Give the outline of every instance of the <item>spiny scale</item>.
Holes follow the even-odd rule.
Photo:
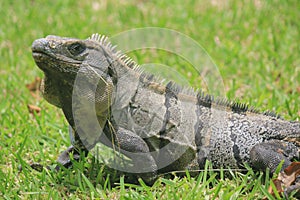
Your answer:
[[[97,42],[103,47],[105,47],[110,51],[115,54],[116,57],[124,62],[127,67],[135,69],[136,67],[137,69],[139,65],[133,60],[125,54],[124,54],[120,51],[116,51],[116,45],[112,45],[107,36],[96,33],[97,34],[91,34],[93,35],[89,38],[87,39],[92,40],[93,40]]]
[[[175,83],[171,81],[166,86],[167,89],[175,91],[178,93],[189,95],[196,95],[199,101],[203,103],[203,105],[210,106],[213,104],[226,107],[231,108],[232,111],[237,112],[250,112],[258,114],[262,114],[268,116],[276,118],[281,118],[281,116],[272,111],[266,110],[268,111],[261,112],[254,107],[250,107],[244,103],[240,103],[236,101],[231,101],[227,99],[223,98],[216,98],[210,94],[206,94],[201,90],[197,90],[197,93],[192,87],[181,87]],[[141,68],[139,66],[134,60],[122,52],[116,50],[117,45],[112,45],[107,36],[96,33],[87,39],[93,40],[99,43],[103,47],[107,48],[107,50],[111,51],[116,57],[118,59],[122,60],[126,66],[132,69],[143,76],[145,78],[149,80],[154,81],[161,83],[165,82],[159,77],[154,78],[149,74],[148,74]]]
[[[107,47],[112,46],[110,42],[109,41],[107,36],[98,34],[96,34],[98,33],[94,34],[89,38],[87,39],[93,40],[99,42],[100,45],[107,46]]]

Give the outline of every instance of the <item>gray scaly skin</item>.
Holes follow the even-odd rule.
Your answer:
[[[261,113],[242,104],[215,99],[211,96],[195,92],[191,89],[182,89],[171,82],[164,84],[150,75],[143,73],[135,63],[125,55],[115,50],[106,37],[94,34],[89,39],[83,40],[53,36],[35,40],[32,45],[33,56],[37,65],[44,72],[45,76],[41,88],[44,98],[50,103],[62,109],[65,116],[71,127],[72,146],[59,157],[58,162],[66,166],[70,164],[69,153],[77,154],[81,151],[89,151],[97,142],[101,142],[119,151],[132,159],[134,169],[145,168],[137,174],[149,183],[153,182],[158,174],[178,170],[203,168],[205,161],[208,160],[212,162],[214,168],[229,167],[233,169],[242,167],[245,162],[260,170],[265,170],[268,166],[273,173],[280,161],[284,160],[283,168],[287,167],[293,159],[299,159],[300,123],[287,121],[271,113]],[[79,89],[79,95],[75,96],[83,101],[74,102],[74,84],[79,71],[84,80],[80,84],[88,85]],[[94,115],[101,128],[100,132],[95,131],[93,126],[80,125],[88,122]],[[80,122],[73,117],[75,113],[85,113]],[[89,113],[89,109],[94,109],[95,115]],[[143,153],[133,157],[132,153]],[[85,106],[91,103],[94,107]],[[96,86],[92,83],[98,81]]]

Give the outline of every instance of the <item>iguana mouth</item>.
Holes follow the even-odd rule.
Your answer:
[[[38,51],[33,51],[33,56],[36,63],[41,70],[46,71],[52,70],[69,73],[77,73],[79,69],[80,68],[81,62],[74,60],[68,60],[55,56],[55,57],[50,54],[44,52]],[[60,65],[56,64],[58,63],[62,63]]]
[[[38,59],[43,56],[49,56],[47,54],[41,51],[35,50],[33,50],[32,54],[35,59],[37,58]],[[49,57],[51,57],[50,55]]]
[[[36,58],[34,59],[38,61],[41,60],[46,60],[50,58],[51,60],[55,60],[60,62],[69,64],[74,65],[79,65],[83,62],[71,59],[69,60],[63,59],[66,57],[61,58],[57,56],[53,56],[50,54],[40,51],[33,51],[33,53],[32,53],[34,58]]]

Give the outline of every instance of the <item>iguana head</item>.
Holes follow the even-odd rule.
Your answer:
[[[59,107],[63,107],[63,101],[71,96],[74,84],[79,75],[85,79],[79,84],[83,84],[87,85],[82,93],[85,97],[94,101],[99,104],[108,102],[112,93],[113,81],[113,76],[111,75],[112,65],[112,57],[115,53],[110,43],[105,39],[107,38],[96,34],[85,40],[81,40],[72,38],[68,38],[49,35],[45,38],[35,40],[32,45],[32,51],[34,59],[39,68],[44,71],[45,77],[41,86],[41,90],[46,100],[51,103]],[[93,84],[95,87],[95,82],[97,87],[93,89]],[[105,106],[100,107],[104,108]]]
[[[44,72],[49,73],[54,73],[57,75],[72,76],[76,76],[76,74],[81,67],[86,64],[90,66],[86,67],[93,67],[95,72],[101,73],[107,73],[110,62],[110,56],[115,52],[109,52],[113,50],[110,46],[110,43],[107,42],[106,37],[98,35],[93,35],[92,37],[85,40],[82,40],[49,35],[45,38],[38,39],[33,42],[32,47],[33,56],[37,64]]]

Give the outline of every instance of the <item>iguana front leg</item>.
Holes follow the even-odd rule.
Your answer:
[[[56,165],[55,170],[60,170],[61,166],[68,168],[68,167],[72,166],[72,162],[70,156],[71,153],[74,160],[79,160],[80,158],[80,151],[85,152],[85,156],[86,156],[88,151],[85,149],[80,150],[75,148],[73,145],[75,142],[73,135],[74,135],[73,132],[74,131],[70,125],[69,127],[69,132],[72,145],[60,154],[57,160],[58,165]],[[42,171],[44,168],[45,167],[41,164],[37,163],[30,164],[30,166],[34,169],[38,171]],[[46,166],[46,168],[51,169],[51,167],[50,166]]]
[[[129,173],[136,173],[137,176],[142,178],[146,183],[151,184],[156,180],[157,176],[157,167],[156,163],[154,159],[151,155],[148,147],[145,141],[137,135],[130,131],[126,130],[120,127],[114,134],[113,140],[114,144],[111,144],[111,140],[107,138],[103,134],[99,140],[104,144],[113,148],[118,151],[118,150],[132,160],[133,166],[128,166]],[[57,160],[59,164],[65,167],[70,167],[72,164],[70,157],[70,153],[72,153],[75,160],[79,160],[80,156],[80,150],[76,149],[74,146],[70,146],[68,149],[62,152]],[[72,133],[73,129],[70,127],[69,129],[70,133],[71,143],[74,143],[73,135]],[[55,168],[59,170],[59,165]]]
[[[85,157],[87,154],[89,152],[85,149],[79,150],[81,149],[76,149],[74,146],[75,143],[74,132],[73,128],[70,125],[69,128],[69,134],[71,142],[72,145],[69,147],[64,151],[60,154],[57,160],[58,164],[55,169],[58,170],[60,169],[60,165],[65,167],[67,168],[71,166],[72,164],[70,156],[71,153],[73,155],[73,159],[75,160],[79,160],[80,158],[80,151],[86,152],[85,153]]]
[[[131,159],[133,163],[133,166],[128,166],[128,169],[129,173],[136,173],[137,176],[142,178],[146,183],[151,184],[157,179],[157,165],[154,158],[152,156],[146,143],[142,138],[130,131],[122,128],[119,128],[115,135],[116,138],[114,140],[116,144],[115,145],[116,148],[119,148],[120,152],[122,153]]]

